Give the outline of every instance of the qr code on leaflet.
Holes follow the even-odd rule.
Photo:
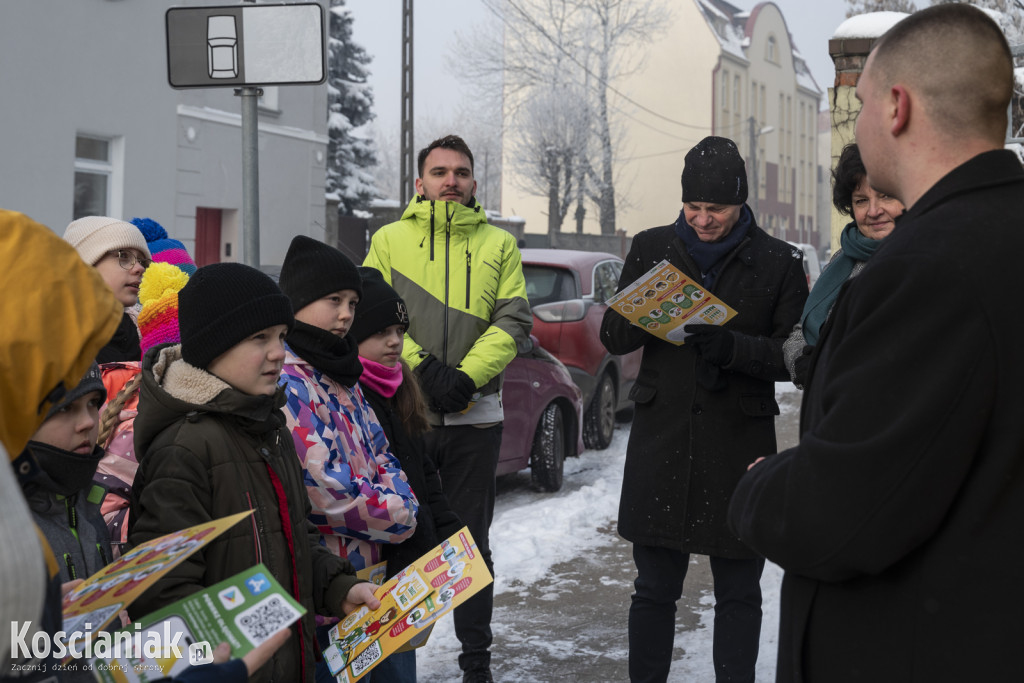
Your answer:
[[[373,641],[367,648],[354,659],[350,665],[350,671],[354,677],[358,677],[377,662],[381,658],[382,654],[381,647],[379,641]]]
[[[242,632],[254,645],[258,645],[280,630],[296,620],[300,616],[300,612],[279,595],[271,595],[238,614],[235,619],[235,623]]]

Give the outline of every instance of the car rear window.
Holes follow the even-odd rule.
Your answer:
[[[570,271],[564,269],[542,266],[524,265],[523,271],[526,282],[527,297],[531,306],[579,298],[575,279]]]

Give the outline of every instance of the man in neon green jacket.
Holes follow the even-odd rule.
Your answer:
[[[365,265],[378,269],[408,305],[410,319],[402,356],[416,372],[429,405],[432,430],[425,435],[427,450],[439,469],[443,488],[455,512],[466,522],[493,574],[488,538],[495,497],[495,472],[499,456],[503,415],[500,392],[504,368],[527,340],[533,323],[516,240],[510,233],[488,224],[483,207],[476,201],[472,152],[461,138],[450,134],[433,142],[420,152],[417,193],[400,219],[374,233]],[[466,681],[491,681],[490,665],[492,586],[455,610],[455,629],[464,649],[458,660]]]

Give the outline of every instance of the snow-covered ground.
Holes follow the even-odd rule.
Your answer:
[[[528,587],[540,580],[556,578],[558,563],[615,543],[617,538],[606,531],[615,521],[622,478],[622,470],[629,433],[628,425],[620,425],[609,448],[603,451],[588,451],[566,462],[564,488],[556,494],[535,493],[522,486],[499,494],[490,535],[497,575],[495,587],[496,596],[512,592],[525,593]],[[670,681],[713,681],[712,652],[713,595],[705,589],[700,600],[699,626],[694,630],[677,630],[676,651],[685,651],[683,657],[673,663]],[[417,658],[418,678],[425,683],[459,680],[461,676],[456,663],[459,648],[449,617],[437,624],[431,638]],[[779,590],[782,572],[775,564],[767,563],[762,579],[764,617],[757,674],[758,681],[774,681],[779,609]],[[792,418],[799,405],[799,396],[791,383],[776,385],[784,418]],[[608,647],[620,647],[625,658],[624,614],[609,615],[609,622],[623,624],[622,641]],[[531,633],[509,633],[507,619],[498,637],[506,639],[527,639]],[[560,643],[565,658],[571,658],[587,648]],[[496,672],[497,680],[523,680]],[[530,621],[524,620],[512,628],[529,629]],[[501,650],[496,637],[495,652]],[[787,443],[780,432],[780,442]]]

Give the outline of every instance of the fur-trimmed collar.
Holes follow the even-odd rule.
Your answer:
[[[159,385],[173,397],[179,400],[198,405],[207,404],[225,390],[231,388],[229,384],[205,370],[192,365],[183,360],[181,356],[181,344],[162,348],[152,367],[153,374]]]

